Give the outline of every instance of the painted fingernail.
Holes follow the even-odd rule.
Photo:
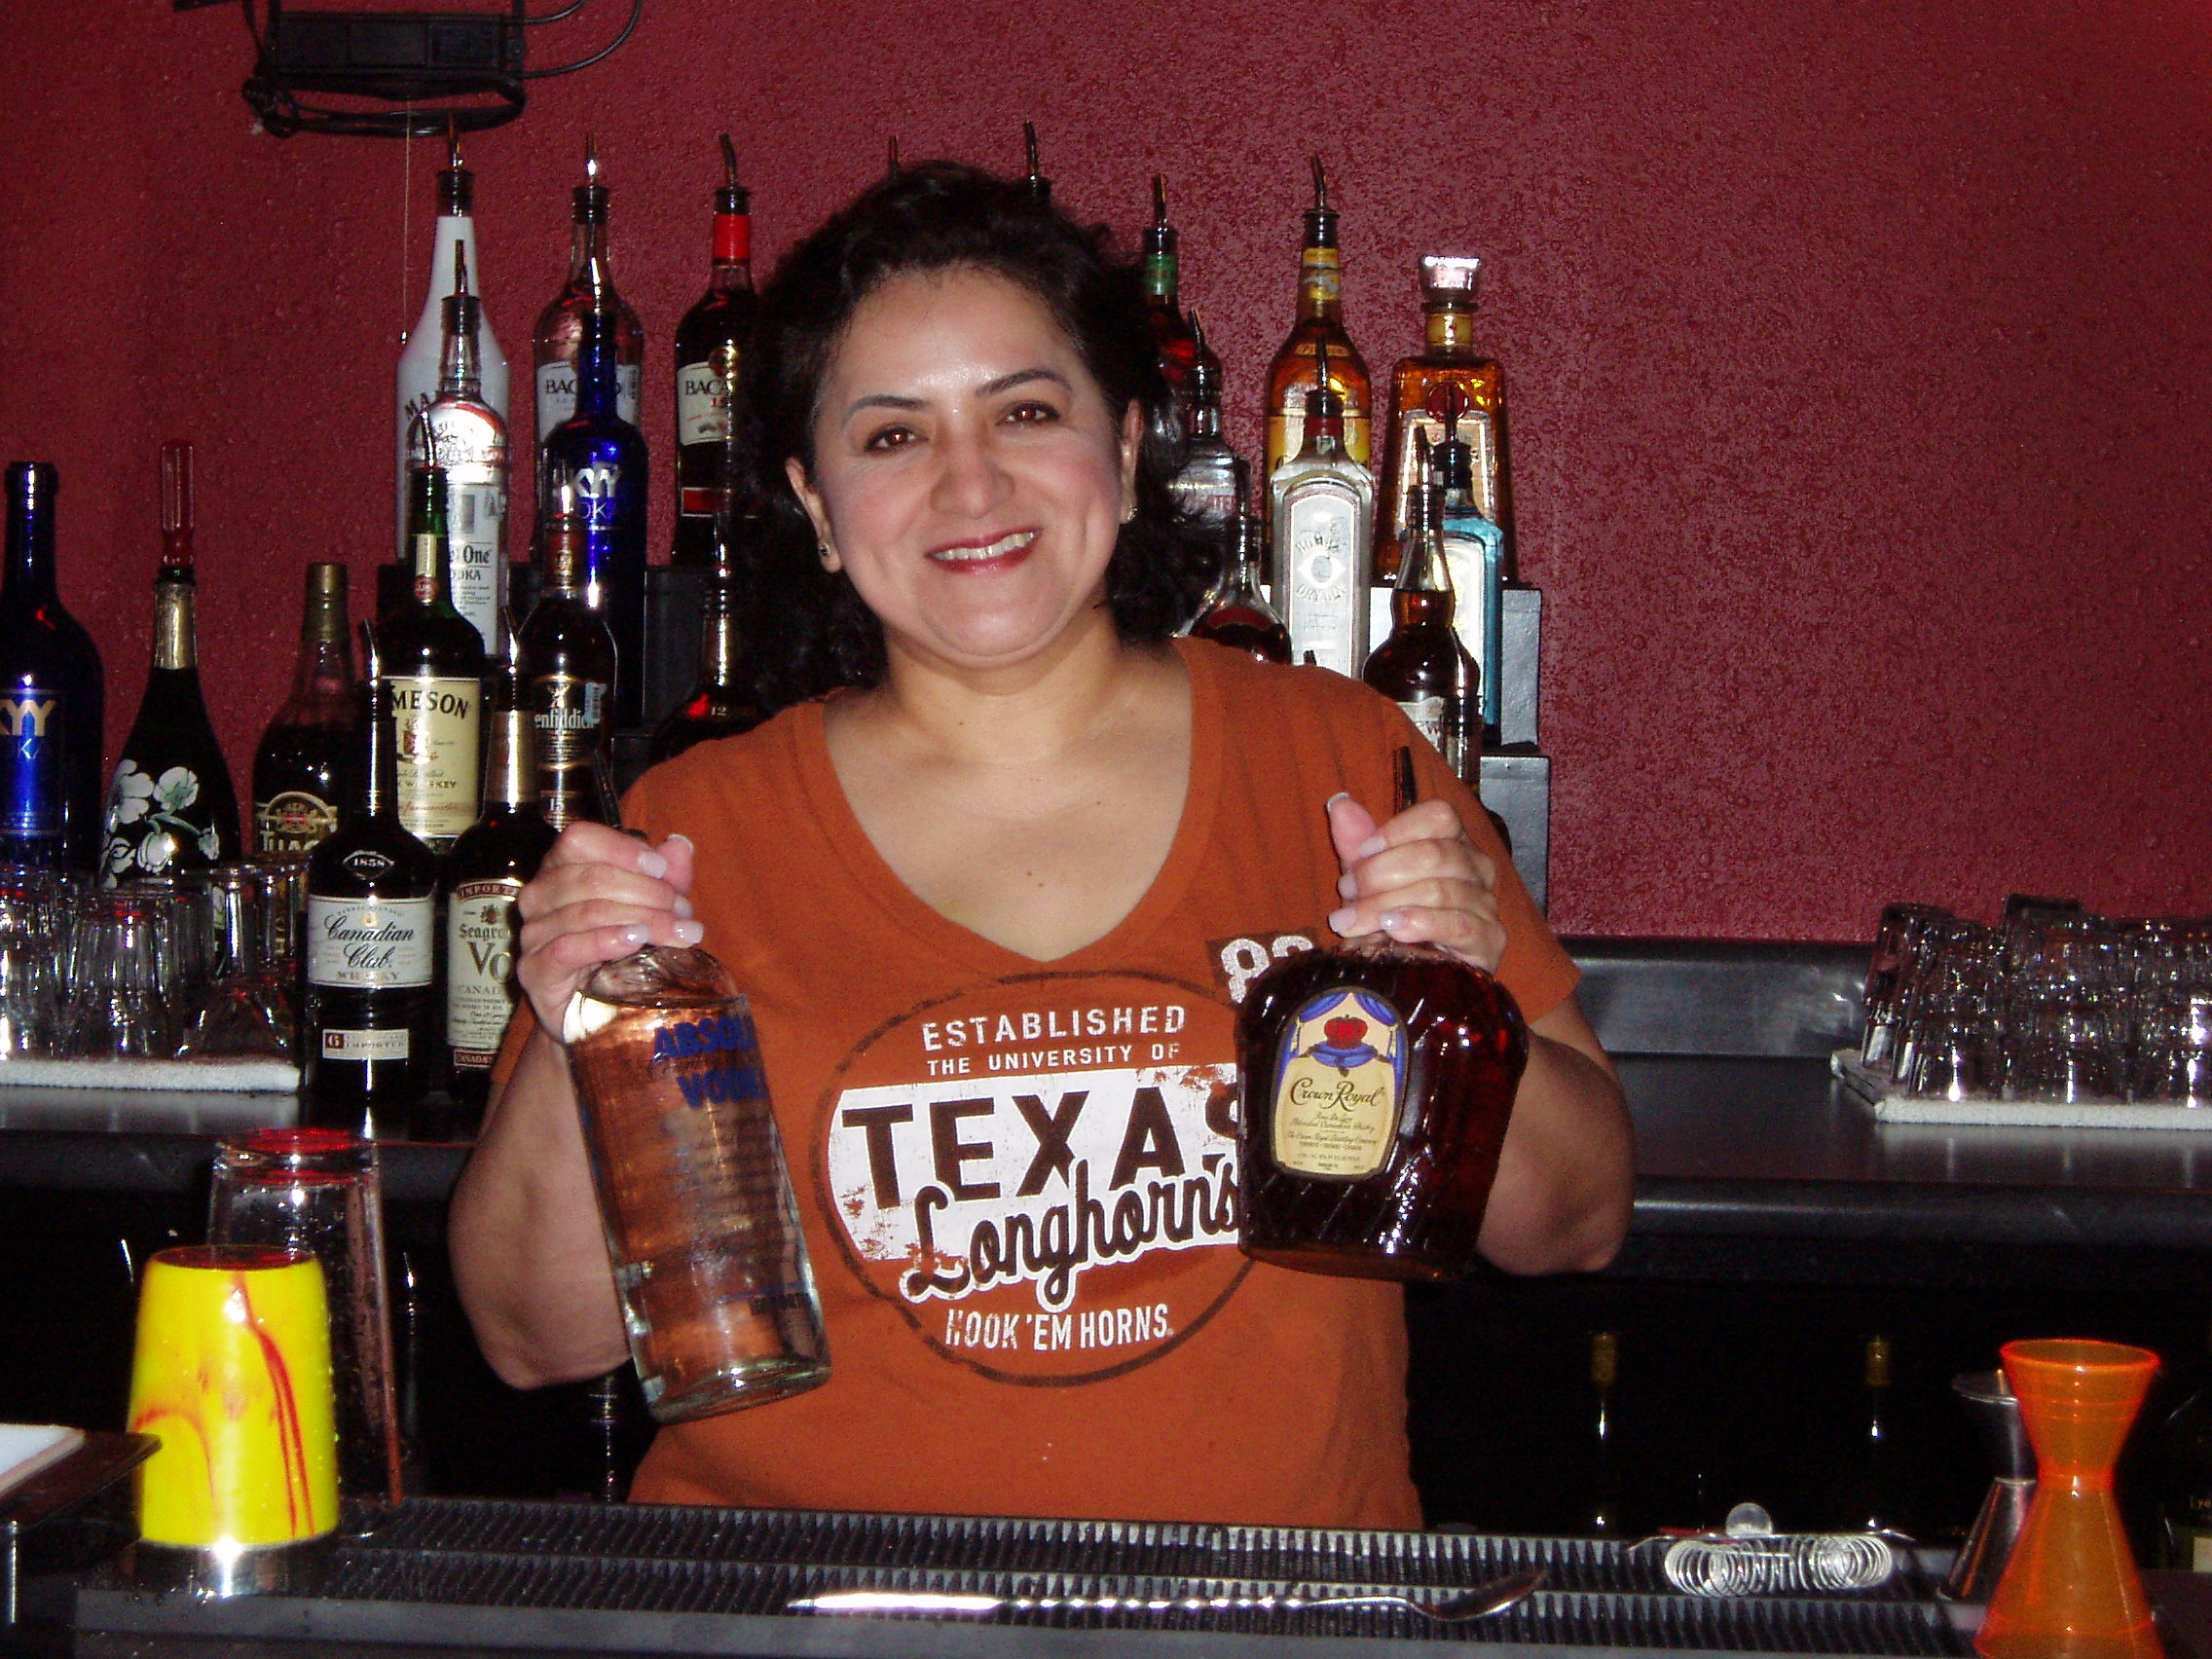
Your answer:
[[[1337,889],[1341,897],[1346,900],[1357,898],[1358,885],[1354,877],[1347,873],[1341,876],[1337,885]]]
[[[1355,916],[1355,906],[1346,905],[1332,913],[1327,919],[1329,927],[1335,932],[1341,935],[1346,934]]]
[[[672,832],[669,836],[665,837],[665,841],[681,841],[688,848],[695,848],[694,844],[689,837],[680,832]]]
[[[672,906],[676,915],[682,918],[690,918],[694,913],[693,907],[687,897],[679,894]]]
[[[677,943],[683,945],[693,945],[699,943],[703,937],[703,925],[696,921],[685,919],[675,923],[673,931]]]
[[[1387,842],[1378,833],[1370,837],[1355,850],[1354,857],[1362,859],[1372,857],[1385,850]]]
[[[641,852],[639,859],[639,868],[648,876],[658,879],[666,874],[668,867],[666,859],[658,853],[648,850]]]
[[[625,926],[617,930],[617,939],[623,945],[635,949],[647,943],[648,932],[645,926],[634,924]]]
[[[1324,806],[1325,813],[1330,812],[1339,801],[1347,800],[1351,798],[1349,792],[1340,792],[1328,798]]]

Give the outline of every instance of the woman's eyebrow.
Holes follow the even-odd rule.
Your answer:
[[[854,400],[847,408],[845,419],[849,420],[863,410],[872,408],[883,408],[901,411],[917,411],[927,407],[923,399],[877,392]]]
[[[977,388],[978,394],[986,398],[996,396],[1023,385],[1039,381],[1050,382],[1072,391],[1067,377],[1049,367],[1035,367],[1013,372],[985,383]]]

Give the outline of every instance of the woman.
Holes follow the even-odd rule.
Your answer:
[[[1490,1260],[1516,1272],[1597,1269],[1615,1250],[1628,1215],[1629,1129],[1611,1070],[1572,999],[1573,971],[1533,911],[1475,802],[1421,744],[1421,804],[1378,824],[1407,721],[1365,688],[1318,670],[1281,670],[1169,634],[1211,576],[1209,560],[1167,503],[1167,457],[1146,448],[1145,402],[1162,394],[1132,283],[1091,235],[989,175],[939,165],[879,184],[792,254],[767,291],[748,404],[786,542],[763,579],[790,614],[754,645],[787,691],[834,693],[654,769],[626,803],[650,844],[572,825],[524,894],[521,979],[537,1023],[457,1194],[452,1239],[461,1292],[491,1363],[520,1386],[586,1377],[621,1364],[626,1352],[556,1029],[582,974],[644,943],[706,943],[749,989],[825,1304],[833,1377],[794,1400],[663,1430],[633,1492],[644,1500],[1418,1527],[1404,1434],[1404,1332],[1398,1288],[1255,1266],[1235,1248],[1234,1004],[1270,960],[1336,934],[1434,940],[1505,980],[1535,1033],[1481,1243]]]

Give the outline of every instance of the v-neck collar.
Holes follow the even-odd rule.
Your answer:
[[[1179,639],[1172,642],[1190,686],[1192,723],[1188,779],[1180,821],[1163,865],[1132,908],[1101,937],[1057,959],[1039,959],[1024,955],[940,914],[914,893],[881,856],[855,815],[828,755],[824,702],[802,705],[793,732],[801,783],[816,824],[858,886],[897,924],[930,948],[990,977],[1004,978],[1026,974],[1084,971],[1121,962],[1182,903],[1210,838],[1218,806],[1225,719],[1221,689],[1208,650]]]

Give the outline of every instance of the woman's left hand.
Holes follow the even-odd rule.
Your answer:
[[[1382,825],[1349,794],[1338,794],[1326,806],[1332,836],[1344,872],[1338,890],[1346,904],[1328,917],[1328,926],[1346,939],[1381,932],[1401,942],[1430,941],[1485,972],[1494,971],[1507,942],[1494,893],[1495,864],[1471,844],[1452,804],[1438,797],[1420,801]]]

